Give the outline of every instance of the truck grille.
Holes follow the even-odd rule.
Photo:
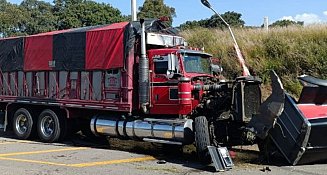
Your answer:
[[[236,115],[235,116],[235,120],[242,122],[249,122],[251,119],[253,114],[256,114],[260,106],[261,102],[261,93],[260,86],[258,83],[240,82],[237,86],[237,87],[235,91],[235,100],[236,98],[235,105],[235,111]]]
[[[260,106],[261,102],[261,93],[260,86],[257,84],[246,84],[244,87],[244,101],[243,106],[244,104],[244,110],[243,121],[248,122],[251,120],[253,114],[256,114]]]

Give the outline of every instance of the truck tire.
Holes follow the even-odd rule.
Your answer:
[[[39,116],[38,118],[37,129],[39,137],[42,141],[51,143],[54,142],[58,141],[61,135],[65,135],[64,130],[63,122],[59,120],[59,118],[55,112],[49,109],[45,109]]]
[[[23,108],[19,108],[14,114],[12,124],[13,122],[13,129],[14,133],[18,139],[26,139],[30,138],[31,135],[34,130],[33,119],[30,113],[27,109]]]
[[[90,123],[91,123],[91,119],[85,119],[78,121],[81,123],[79,123],[80,125],[82,134],[87,137],[87,138],[92,140],[98,138],[97,136],[92,133]]]
[[[211,145],[210,136],[208,126],[208,122],[205,116],[200,116],[195,118],[195,141],[197,154],[199,159],[201,163],[206,164],[211,163],[211,158],[208,149],[206,147]]]
[[[108,143],[108,139],[107,141],[106,136],[98,135],[100,136],[95,135],[91,130],[91,125],[90,127],[91,120],[89,119],[85,119],[80,121],[81,131],[83,135],[84,135],[86,140],[94,143],[106,144]]]

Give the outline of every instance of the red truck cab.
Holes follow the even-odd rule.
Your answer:
[[[150,66],[150,100],[151,98],[150,114],[175,114],[186,115],[191,113],[194,108],[198,105],[201,98],[199,95],[192,94],[192,84],[197,83],[203,83],[191,81],[193,77],[212,77],[211,64],[211,55],[200,51],[185,49],[169,48],[171,49],[162,49],[150,50],[148,54]],[[189,79],[189,81],[180,81],[180,78]]]

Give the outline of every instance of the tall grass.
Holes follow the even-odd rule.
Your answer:
[[[265,83],[269,83],[269,70],[274,69],[282,79],[287,90],[296,95],[300,94],[301,86],[296,79],[300,74],[307,74],[321,78],[327,79],[327,25],[314,25],[303,27],[272,28],[267,32],[261,29],[235,29],[234,32],[248,66],[255,71],[257,75],[261,77]],[[225,71],[225,76],[230,77],[240,74],[241,70],[237,62],[232,40],[227,30],[213,29],[197,28],[191,30],[183,31],[182,34],[188,41],[190,45],[201,48],[204,47],[206,52],[212,53],[216,57],[221,59],[221,63]]]

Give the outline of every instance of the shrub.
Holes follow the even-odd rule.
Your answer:
[[[327,79],[327,25],[313,25],[302,27],[296,26],[277,28],[273,28],[268,32],[262,29],[248,28],[234,29],[234,33],[248,66],[252,69],[263,79],[266,85],[269,81],[269,70],[274,69],[282,79],[285,87],[289,92],[299,96],[301,88],[300,84],[296,80],[297,76],[304,74],[308,74],[320,78]],[[224,68],[226,77],[233,78],[236,74],[240,76],[241,69],[238,65],[235,52],[233,46],[233,42],[228,31],[219,29],[194,28],[194,29],[183,31],[182,35],[186,38],[190,45],[201,48],[204,47],[206,52],[212,53],[216,57],[221,58],[221,63]]]

